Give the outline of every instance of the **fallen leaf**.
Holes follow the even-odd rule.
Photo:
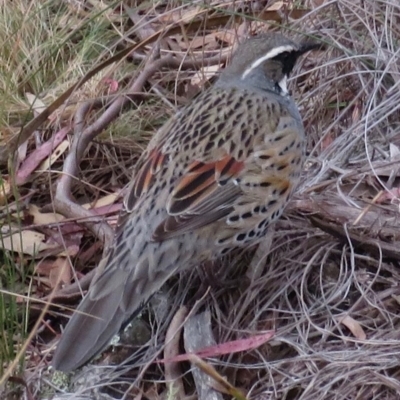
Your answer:
[[[54,261],[53,266],[50,270],[49,277],[51,288],[53,288],[61,284],[70,284],[72,276],[71,269],[71,265],[68,257],[59,257]]]
[[[321,143],[321,150],[325,150],[332,144],[334,140],[333,135],[332,133],[329,133],[325,134],[323,139]]]
[[[119,193],[114,193],[107,195],[98,199],[94,202],[83,204],[82,207],[86,209],[90,209],[102,207],[107,206],[113,204],[118,197],[119,197]]]
[[[47,159],[40,164],[37,170],[37,172],[43,172],[48,171],[52,164],[68,149],[70,144],[68,140],[63,140],[52,153]]]
[[[231,46],[232,46],[236,43],[237,39],[237,34],[234,30],[230,30],[228,31],[218,31],[214,33],[216,39],[217,39],[222,42],[227,43]]]
[[[392,143],[390,143],[389,146],[390,155],[390,159],[391,161],[395,161],[400,159],[400,151],[399,147]]]
[[[33,218],[33,224],[36,225],[47,225],[57,223],[65,219],[65,217],[60,214],[54,213],[41,213],[36,205],[30,204],[28,207],[28,212]]]
[[[199,70],[192,78],[190,83],[193,85],[198,86],[202,86],[218,72],[222,65],[223,64],[216,64],[218,65],[213,65],[204,67]]]
[[[357,102],[354,107],[353,111],[352,112],[352,126],[354,126],[360,121],[361,117],[362,110],[362,106],[360,102]]]
[[[267,8],[268,11],[277,11],[283,8],[284,6],[284,2],[282,1],[276,1],[268,7]]]
[[[381,204],[386,203],[384,202],[389,202],[393,203],[396,200],[400,198],[400,188],[395,187],[388,191],[380,191],[374,198],[374,203]]]
[[[21,165],[17,172],[15,181],[16,185],[21,185],[27,182],[31,175],[42,162],[48,156],[60,145],[70,130],[70,127],[64,127],[46,142],[39,147],[28,156]]]
[[[19,145],[17,150],[18,158],[17,156],[18,165],[23,162],[26,158],[26,156],[28,148],[28,140]]]
[[[72,279],[72,275],[71,266],[70,262],[68,258],[59,256],[58,258],[54,259],[43,259],[39,261],[35,269],[35,273],[41,277],[40,280],[52,288],[56,286],[58,278],[62,284],[70,284]],[[47,277],[49,279],[43,279]]]
[[[399,306],[400,304],[400,296],[398,295],[392,295],[391,297],[396,301]]]
[[[366,335],[362,327],[361,326],[358,322],[348,315],[346,315],[346,316],[338,318],[338,322],[342,324],[348,328],[356,339],[361,340],[366,340]]]
[[[227,354],[231,354],[243,351],[248,351],[259,347],[267,342],[274,336],[275,332],[273,331],[266,332],[267,333],[250,337],[246,339],[241,339],[220,344],[214,346],[210,346],[199,350],[194,353],[190,353],[182,354],[172,358],[160,360],[156,361],[160,363],[171,362],[186,361],[190,359],[190,355],[195,355],[202,358],[214,357]]]
[[[3,249],[15,252],[19,252],[33,256],[35,256],[40,251],[56,248],[60,246],[56,243],[45,243],[45,235],[35,231],[29,230],[22,230],[24,231],[17,232],[10,235],[2,234],[4,238],[0,241],[0,245]]]
[[[46,108],[46,106],[42,100],[37,96],[31,93],[27,92],[26,91],[25,95],[31,107],[34,112],[35,117],[45,110]]]
[[[181,16],[180,21],[183,23],[189,22],[194,19],[200,14],[203,14],[204,12],[204,11],[201,7],[197,6],[197,7],[181,14]]]
[[[11,187],[8,181],[5,180],[0,177],[0,205],[5,205],[7,202],[7,200],[11,193]]]
[[[15,137],[20,132],[20,128],[18,127],[0,127],[0,142],[3,144],[7,143],[7,142]]]
[[[204,50],[207,45],[213,44],[217,45],[214,34],[207,34],[209,35],[195,37],[188,43],[185,41],[183,37],[178,41],[179,45],[182,50],[186,50],[189,48],[193,50],[196,49],[200,49]]]
[[[78,254],[80,250],[80,247],[81,246],[72,244],[73,245],[69,245],[65,251],[65,249],[58,253],[57,256],[62,257],[74,257]]]
[[[174,8],[167,12],[160,14],[160,16],[158,18],[159,22],[167,24],[175,22],[180,21],[181,17],[181,9],[179,8]]]

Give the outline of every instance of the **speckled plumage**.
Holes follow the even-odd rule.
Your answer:
[[[112,249],[103,261],[101,270],[92,283],[88,293],[77,310],[86,314],[75,313],[66,328],[54,356],[53,364],[56,369],[67,371],[77,368],[105,348],[112,337],[149,299],[173,274],[224,254],[234,247],[254,244],[264,235],[269,225],[280,217],[299,179],[305,151],[305,140],[303,126],[295,104],[279,85],[292,68],[297,57],[313,47],[300,47],[280,35],[273,34],[251,39],[239,48],[229,67],[224,71],[216,84],[178,112],[156,134],[138,162],[119,220]],[[287,50],[257,65],[259,59],[275,48]]]

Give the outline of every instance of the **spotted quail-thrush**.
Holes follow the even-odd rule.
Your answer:
[[[230,64],[221,74],[216,84],[178,112],[157,132],[138,162],[119,219],[112,248],[102,263],[104,267],[92,283],[89,290],[64,330],[53,359],[55,369],[69,371],[81,366],[104,349],[121,327],[138,313],[149,299],[173,274],[224,254],[234,247],[254,245],[266,232],[269,225],[280,217],[298,182],[305,153],[305,139],[302,121],[297,108],[287,91],[286,80],[299,56],[319,46],[309,43],[298,45],[278,34],[267,34],[252,38],[240,45]]]

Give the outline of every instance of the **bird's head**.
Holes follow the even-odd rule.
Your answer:
[[[298,44],[277,33],[270,33],[251,38],[239,45],[228,67],[222,73],[220,79],[227,81],[233,79],[254,85],[266,86],[283,95],[288,94],[286,83],[288,77],[292,71],[298,58],[305,53],[312,50],[316,50],[322,48],[321,44],[313,42],[306,42]]]

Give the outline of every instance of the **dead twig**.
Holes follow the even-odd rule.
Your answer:
[[[184,345],[187,353],[194,353],[199,349],[217,345],[213,335],[211,323],[211,315],[209,310],[198,315],[190,317],[185,324],[184,333]],[[213,389],[214,380],[195,365],[192,370],[192,374],[195,382],[197,394],[199,400],[222,400],[223,398],[222,394]]]
[[[77,178],[79,165],[83,155],[88,146],[95,137],[104,130],[106,126],[115,119],[123,108],[130,100],[128,96],[120,95],[115,98],[101,116],[93,123],[84,129],[83,127],[85,117],[91,109],[99,107],[104,101],[97,100],[93,102],[87,102],[83,104],[77,112],[75,118],[75,132],[72,144],[71,149],[64,163],[62,176],[58,182],[54,202],[54,208],[56,212],[60,213],[67,218],[90,218],[90,222],[86,222],[85,225],[96,237],[104,243],[104,251],[106,252],[111,245],[113,238],[113,231],[103,219],[95,216],[91,211],[85,209],[73,201],[71,191],[73,179]],[[169,57],[149,62],[131,86],[130,90],[132,96],[139,97],[145,83],[155,72],[160,70],[170,62]]]
[[[185,319],[188,313],[188,309],[183,305],[174,316],[166,333],[166,337],[165,341],[166,343],[164,351],[164,358],[167,360],[179,355],[179,348],[180,336]],[[165,361],[165,378],[168,391],[173,397],[174,399],[181,400],[185,399],[185,391],[182,379],[182,373],[179,362],[171,361]]]

